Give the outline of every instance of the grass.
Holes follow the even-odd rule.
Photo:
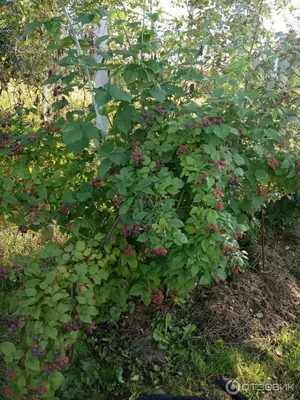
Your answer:
[[[243,388],[243,392],[252,400],[288,400],[300,398],[300,334],[299,325],[288,326],[271,337],[259,337],[237,343],[226,343],[221,340],[211,343],[205,342],[195,327],[176,317],[176,313],[163,318],[154,312],[150,331],[143,333],[142,328],[137,327],[141,338],[137,341],[134,334],[123,330],[112,325],[98,328],[97,336],[81,343],[76,347],[77,355],[74,366],[67,378],[67,387],[63,388],[59,396],[61,400],[75,399],[82,400],[123,400],[127,399],[136,400],[141,394],[158,392],[182,395],[194,394],[217,400],[227,399],[226,395],[211,383],[214,377],[225,377],[238,380],[241,384],[256,385],[264,383],[294,384],[294,391],[283,391],[261,392],[250,386]],[[0,252],[3,264],[10,264],[17,254],[30,254],[40,247],[40,237],[31,233],[21,236],[8,224],[2,222],[0,234]],[[0,313],[6,313],[8,309],[8,299],[14,288],[14,284],[6,284],[2,281],[0,285]],[[300,258],[299,251],[294,264],[295,272],[300,271]],[[149,353],[153,356],[149,362]],[[0,327],[0,335],[4,335]]]
[[[276,337],[260,339],[234,344],[220,342],[208,345],[193,335],[183,340],[183,329],[179,327],[180,321],[174,321],[171,326],[173,333],[169,330],[164,335],[170,345],[164,345],[162,361],[150,365],[143,357],[143,349],[127,346],[130,341],[126,336],[121,338],[109,331],[96,342],[91,341],[89,351],[81,355],[86,357],[81,363],[81,369],[85,369],[87,375],[81,375],[83,385],[80,389],[65,391],[60,399],[73,399],[76,392],[76,399],[83,400],[88,396],[91,400],[118,399],[129,399],[134,400],[142,393],[170,393],[180,395],[194,394],[217,400],[227,399],[226,395],[212,384],[213,378],[222,376],[236,380],[245,385],[257,385],[257,387],[244,388],[243,392],[251,399],[276,399],[285,400],[298,398],[300,391],[300,332],[289,328],[279,333]],[[294,391],[283,390],[263,393],[256,389],[263,383],[277,383],[283,385],[294,384]],[[156,324],[156,329],[161,330],[161,322]],[[80,394],[82,387],[90,388]],[[160,341],[156,342],[156,348],[160,347]]]

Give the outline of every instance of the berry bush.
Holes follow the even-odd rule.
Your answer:
[[[293,146],[290,128],[297,115],[287,95],[276,92],[254,94],[238,91],[235,86],[222,97],[192,99],[182,88],[183,81],[191,78],[190,69],[184,73],[175,66],[150,57],[157,49],[157,42],[148,42],[147,47],[148,57],[137,58],[141,48],[132,46],[132,62],[127,61],[128,53],[115,50],[109,50],[110,58],[117,66],[122,55],[126,61],[119,72],[124,82],[124,89],[111,83],[95,91],[96,101],[106,114],[112,115],[112,125],[104,140],[94,123],[95,115],[89,110],[69,110],[67,96],[75,84],[77,63],[70,74],[53,76],[50,83],[60,82],[55,91],[54,116],[48,123],[37,124],[36,110],[20,106],[10,113],[1,111],[0,124],[0,138],[1,214],[19,227],[20,235],[30,230],[41,231],[45,244],[39,252],[30,257],[18,256],[13,266],[5,265],[0,266],[0,277],[15,282],[17,286],[9,314],[1,317],[1,324],[7,328],[7,338],[2,350],[6,364],[4,396],[16,399],[55,399],[57,390],[62,386],[76,356],[76,342],[93,333],[96,322],[115,321],[138,301],[159,306],[164,300],[166,287],[185,297],[198,283],[205,286],[223,282],[227,276],[239,273],[245,263],[238,241],[248,229],[255,214],[274,191],[287,194],[295,192],[299,184],[300,157]],[[65,243],[59,245],[51,239],[55,227],[67,236]],[[192,76],[196,81],[203,78],[194,70]]]

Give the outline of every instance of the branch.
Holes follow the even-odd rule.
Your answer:
[[[77,50],[78,55],[82,55],[83,53],[76,31],[74,27],[68,11],[66,7],[63,4],[61,0],[61,5],[65,15],[71,32],[74,38]],[[101,117],[99,113],[97,104],[95,99],[94,88],[91,78],[89,70],[86,64],[85,63],[83,64],[85,73],[88,81],[89,87],[91,94],[95,111],[97,119],[97,121],[101,121]],[[103,136],[105,134],[103,126],[100,126]]]

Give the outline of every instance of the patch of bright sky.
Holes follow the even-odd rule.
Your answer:
[[[273,10],[271,19],[264,18],[264,24],[267,29],[276,32],[283,31],[281,32],[287,31],[288,25],[292,26],[296,28],[295,23],[295,15],[286,10],[281,9],[277,11]],[[186,6],[180,7],[172,5],[171,0],[159,0],[162,9],[170,16],[178,17],[181,16],[186,16],[188,15]],[[298,12],[298,16],[300,13],[300,0],[291,0],[291,4]]]

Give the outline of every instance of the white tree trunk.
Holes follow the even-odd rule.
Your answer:
[[[104,70],[98,70],[95,75],[95,87],[98,88],[103,87],[109,80],[108,75],[108,71]],[[100,26],[96,26],[94,29],[94,37],[95,41],[100,37],[107,35],[107,29],[108,23],[105,19],[100,21]],[[97,126],[102,128],[104,135],[107,131],[108,127],[108,117],[101,115],[97,115]],[[96,61],[100,64],[104,63],[103,62],[103,57],[97,53],[97,50],[101,50],[106,51],[107,47],[106,40],[99,45],[100,46],[95,46],[96,55],[95,56]],[[98,111],[101,111],[100,107]]]

